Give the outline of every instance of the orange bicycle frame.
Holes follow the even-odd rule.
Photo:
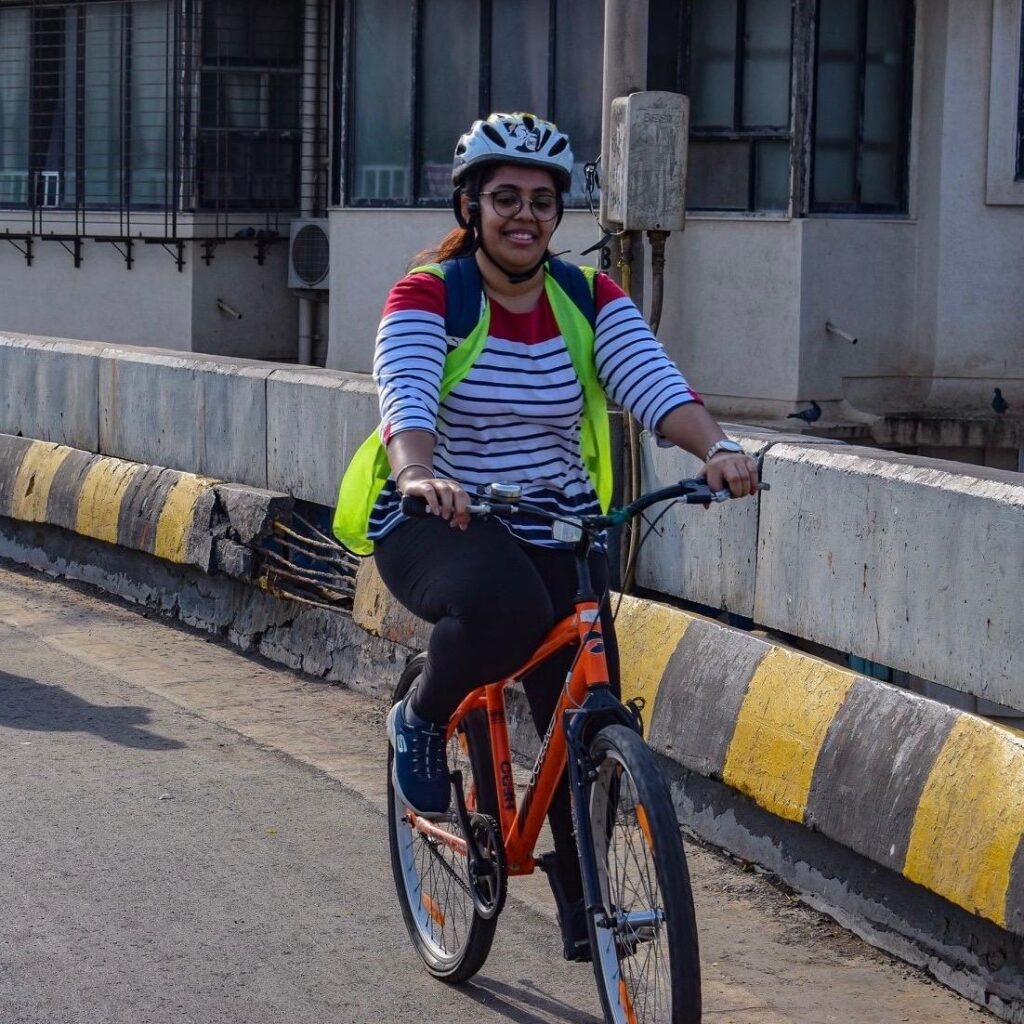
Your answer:
[[[559,781],[566,766],[566,739],[561,726],[566,709],[581,706],[591,688],[610,684],[598,602],[581,600],[573,613],[554,626],[528,661],[508,679],[478,687],[461,702],[449,721],[446,738],[450,740],[462,719],[473,710],[486,709],[501,831],[509,875],[531,874],[535,869],[533,851]],[[513,778],[504,693],[505,687],[530,672],[565,647],[577,645],[581,648],[547,729],[522,800],[517,804]],[[465,841],[410,813],[416,829],[465,854]]]

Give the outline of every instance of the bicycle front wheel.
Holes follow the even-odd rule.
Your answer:
[[[406,927],[429,973],[453,985],[471,978],[485,962],[493,940],[500,903],[487,915],[481,914],[474,892],[467,856],[446,840],[450,836],[456,843],[464,838],[454,806],[446,817],[433,823],[438,832],[424,833],[414,827],[404,803],[398,798],[392,782],[392,751],[388,751],[388,820],[392,869]],[[493,777],[483,770],[490,762],[486,713],[473,711],[460,725],[447,749],[449,769],[461,771],[468,809],[481,819],[497,807]],[[395,690],[394,702],[403,699],[422,671],[425,656],[418,655],[409,662]]]
[[[588,919],[594,970],[608,1024],[699,1024],[701,1017],[700,967],[696,924],[687,865],[671,798],[654,756],[637,733],[621,725],[609,725],[599,731],[588,748],[597,774],[586,790],[592,847],[604,907]]]

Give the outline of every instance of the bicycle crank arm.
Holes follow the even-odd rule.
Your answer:
[[[455,799],[458,818],[464,837],[467,857],[473,874],[477,877],[488,876],[491,872],[491,866],[489,860],[484,856],[476,839],[465,800],[461,771],[453,771],[450,775],[455,793]]]

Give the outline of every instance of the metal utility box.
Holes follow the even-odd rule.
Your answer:
[[[689,110],[689,98],[681,94],[659,91],[645,91],[614,99],[611,107],[609,161],[605,177],[607,219],[623,230],[682,230],[685,222],[685,189]]]

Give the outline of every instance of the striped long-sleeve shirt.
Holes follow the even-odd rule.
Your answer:
[[[435,434],[434,468],[438,476],[455,480],[471,495],[497,480],[521,485],[524,501],[558,513],[576,516],[600,513],[597,497],[582,460],[579,434],[584,395],[548,300],[543,292],[536,307],[528,313],[512,313],[492,298],[490,329],[484,348],[469,372],[441,403],[439,397],[442,367],[452,341],[445,334],[445,293],[443,281],[427,272],[400,279],[389,295],[377,335],[374,372],[380,398],[382,439],[385,444],[401,430],[425,430]],[[594,353],[597,375],[607,395],[653,432],[664,415],[681,404],[701,400],[667,356],[632,301],[603,273],[595,281],[596,320]],[[369,537],[377,540],[404,519],[394,481],[388,480],[371,514]],[[519,513],[504,523],[513,535],[526,542],[549,547],[566,546],[553,538],[551,523]]]

